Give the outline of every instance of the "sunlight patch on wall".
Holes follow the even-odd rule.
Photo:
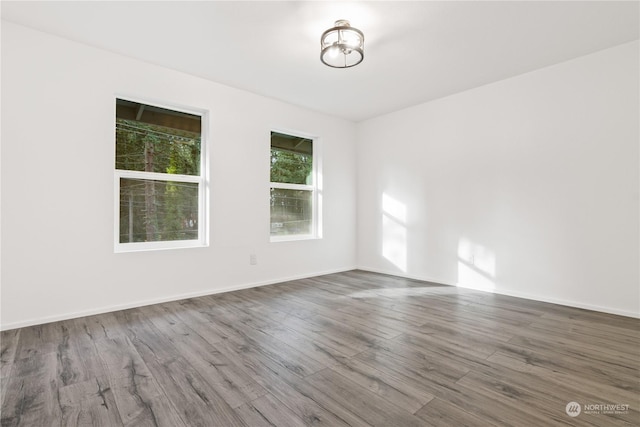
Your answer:
[[[382,256],[403,272],[407,271],[407,239],[406,216],[406,205],[391,197],[383,192],[382,199]]]
[[[462,287],[487,291],[492,291],[496,288],[495,283],[496,264],[495,253],[482,245],[476,244],[465,238],[460,238],[458,246],[458,277],[457,286]]]

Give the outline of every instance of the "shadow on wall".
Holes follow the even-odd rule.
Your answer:
[[[495,288],[496,260],[495,253],[487,248],[472,242],[465,238],[460,238],[458,244],[458,275],[457,286],[467,288],[493,292]]]
[[[383,192],[382,199],[382,255],[403,273],[407,273],[407,246],[406,205],[391,197]]]

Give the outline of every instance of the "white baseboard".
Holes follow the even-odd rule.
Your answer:
[[[608,307],[582,303],[550,297],[502,289],[490,291],[486,290],[481,290],[447,282],[436,278],[415,276],[394,271],[387,271],[383,269],[373,268],[362,266],[357,266],[359,270],[367,271],[401,277],[410,279],[431,282],[441,284],[446,286],[450,286],[476,290],[481,292],[485,292],[542,302],[549,303],[576,308],[589,310],[628,317],[636,318],[640,318],[640,313]]]
[[[37,318],[21,321],[8,323],[0,325],[2,331],[65,320],[156,304],[221,293],[285,282],[329,274],[338,273],[357,269],[376,273],[441,284],[447,286],[466,288],[461,286],[444,281],[437,278],[404,274],[393,271],[363,266],[349,267],[306,274],[284,277],[263,281],[246,283],[227,287],[174,295],[167,297],[144,300],[123,304],[108,306],[51,316]],[[566,306],[635,318],[640,318],[640,313],[596,305],[586,304],[549,297],[507,290],[497,290],[485,292]]]
[[[284,277],[258,282],[254,282],[214,289],[209,289],[190,293],[178,294],[166,297],[135,301],[130,303],[108,306],[68,313],[31,319],[22,321],[8,323],[0,325],[0,330],[2,331],[31,326],[88,316],[101,314],[128,309],[162,303],[216,294],[285,282],[289,281],[354,270],[356,266],[317,272],[307,274]]]

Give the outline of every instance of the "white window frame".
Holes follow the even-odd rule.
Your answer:
[[[269,216],[269,242],[281,242],[318,239],[322,238],[322,204],[321,143],[321,139],[317,136],[312,135],[302,132],[286,129],[273,127],[269,133],[269,153],[271,149],[271,132],[274,132],[312,140],[312,165],[311,184],[307,185],[301,184],[297,184],[269,182],[269,188],[310,191],[312,194],[312,218],[311,233],[281,236],[275,236],[271,235],[271,221]]]
[[[115,169],[116,138],[114,133],[113,157],[114,171],[114,252],[118,253],[174,249],[204,247],[209,245],[208,233],[209,227],[209,199],[208,195],[209,171],[208,157],[209,143],[209,114],[208,110],[186,107],[162,102],[123,95],[116,95],[113,99],[114,110],[113,119],[114,126],[116,121],[115,107],[117,99],[129,101],[180,112],[201,116],[200,165],[200,172],[199,176]],[[137,179],[154,180],[166,182],[175,182],[194,183],[198,184],[198,239],[146,242],[120,243],[120,180],[124,179]]]

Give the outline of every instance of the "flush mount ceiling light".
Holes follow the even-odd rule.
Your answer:
[[[352,67],[362,62],[364,55],[363,51],[364,45],[364,36],[362,32],[355,28],[351,27],[348,20],[337,20],[334,27],[324,32],[321,37],[321,53],[320,58],[323,63],[334,68],[345,68]]]

